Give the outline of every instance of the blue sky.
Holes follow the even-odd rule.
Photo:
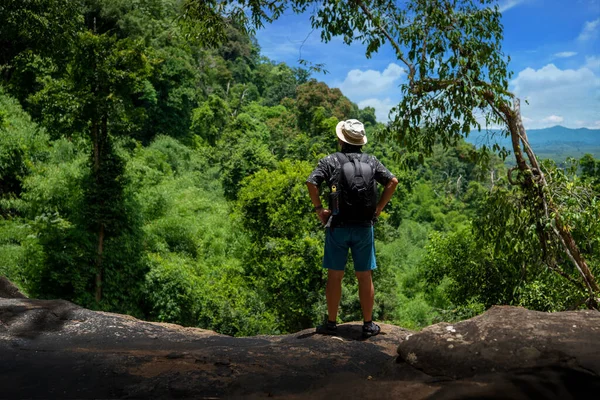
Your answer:
[[[503,51],[511,57],[509,67],[514,73],[509,87],[522,101],[522,112],[526,129],[535,129],[558,125],[574,128],[588,127],[600,130],[600,0],[500,0],[499,5],[503,15],[504,34]],[[311,32],[308,12],[300,16],[287,11],[283,17],[256,33],[263,54],[275,61],[282,61],[291,66],[298,66],[298,59],[303,58],[315,64],[324,63],[328,73],[313,74],[314,78],[325,82],[332,87],[339,87],[345,95],[361,107],[373,106],[380,121],[385,122],[390,108],[400,101],[399,85],[405,81],[406,74],[388,47],[382,49],[369,60],[364,55],[364,47],[359,44],[345,45],[339,37],[328,43],[322,43],[318,31]]]

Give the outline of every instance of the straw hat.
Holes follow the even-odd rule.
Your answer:
[[[363,123],[358,120],[354,119],[350,119],[348,120],[339,122],[336,127],[336,133],[339,139],[346,143],[353,145],[363,145],[367,143],[367,139]]]

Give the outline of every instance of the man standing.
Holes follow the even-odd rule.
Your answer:
[[[328,312],[328,322],[317,327],[317,333],[335,334],[337,329],[336,323],[346,262],[349,249],[351,251],[359,287],[359,296],[364,321],[362,334],[365,338],[377,335],[381,328],[371,320],[374,302],[374,289],[372,279],[372,272],[376,267],[373,227],[374,222],[390,199],[394,192],[398,183],[397,178],[374,156],[362,153],[362,147],[367,141],[363,124],[354,118],[337,123],[336,130],[341,152],[328,155],[320,160],[316,168],[307,179],[309,194],[318,217],[326,228],[325,248],[323,262],[323,267],[328,269],[326,293]],[[325,180],[332,192],[329,203],[329,209],[323,208],[319,195],[319,187]],[[376,181],[385,187],[381,198],[377,201]]]

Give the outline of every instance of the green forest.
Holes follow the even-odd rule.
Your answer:
[[[339,90],[319,81],[319,66],[290,66],[264,57],[252,33],[243,22],[215,14],[189,13],[189,2],[177,0],[4,0],[0,6],[0,272],[32,298],[68,300],[87,308],[128,314],[139,318],[203,328],[234,336],[288,333],[316,326],[326,314],[325,294],[326,272],[321,266],[324,231],[313,210],[304,182],[321,157],[337,150],[336,123],[353,117],[364,122],[369,140],[363,151],[376,155],[399,179],[399,187],[375,227],[378,268],[374,273],[375,297],[374,319],[415,330],[440,321],[456,321],[475,316],[494,305],[516,305],[539,311],[557,311],[597,306],[593,300],[594,290],[560,243],[572,237],[592,276],[600,275],[600,161],[589,155],[557,166],[552,160],[538,160],[548,186],[541,189],[554,208],[541,217],[539,200],[521,188],[532,182],[525,173],[509,170],[504,161],[513,154],[503,149],[477,149],[463,140],[465,135],[437,136],[436,124],[426,125],[419,132],[393,130],[394,124],[377,122],[374,108],[359,108]],[[339,321],[362,319],[355,274],[345,274]],[[559,232],[564,240],[553,239],[552,232]],[[472,123],[465,113],[457,119]],[[209,27],[216,17],[214,35]]]

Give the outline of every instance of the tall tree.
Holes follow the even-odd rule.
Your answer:
[[[144,121],[145,115],[144,109],[136,105],[142,100],[153,97],[153,89],[147,80],[152,70],[151,62],[144,52],[143,44],[126,39],[120,40],[109,34],[98,34],[90,29],[78,34],[77,45],[64,77],[56,80],[48,79],[43,90],[36,94],[34,100],[42,105],[46,119],[46,125],[52,130],[59,131],[63,129],[69,132],[86,132],[92,146],[91,153],[91,181],[89,185],[88,195],[90,218],[87,222],[94,226],[97,241],[95,263],[96,273],[95,298],[98,303],[102,296],[103,255],[105,238],[107,231],[115,233],[110,226],[120,218],[115,212],[118,208],[121,186],[118,179],[122,174],[123,166],[115,153],[111,137],[132,132]]]

